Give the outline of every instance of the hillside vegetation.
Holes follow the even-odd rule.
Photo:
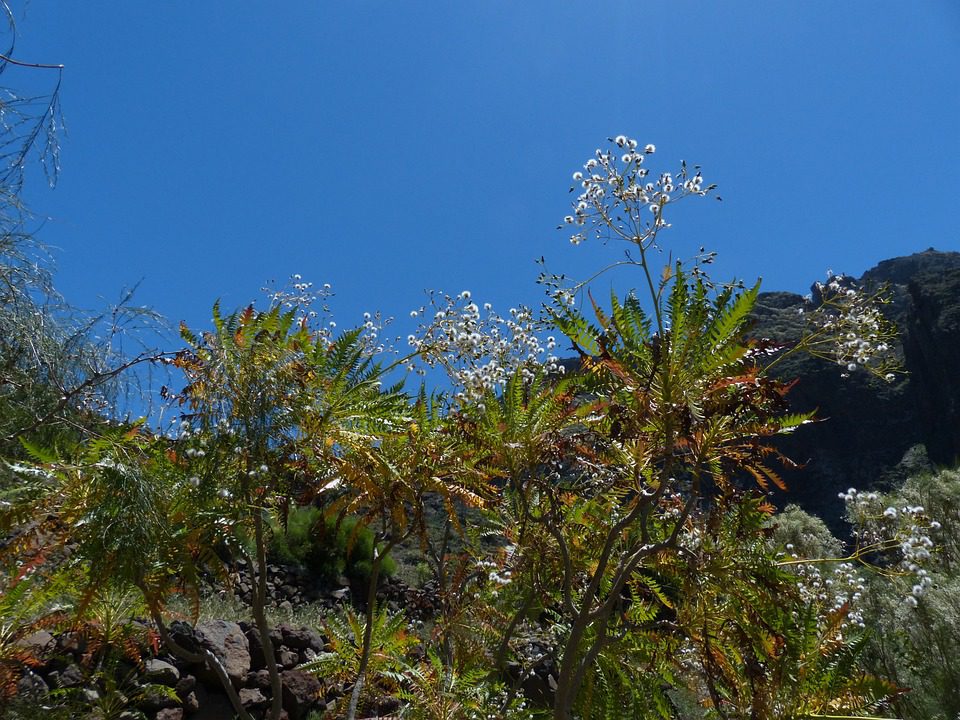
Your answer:
[[[575,244],[601,239],[628,246],[638,289],[600,300],[587,284],[543,275],[550,300],[540,312],[521,307],[502,317],[464,291],[420,310],[421,326],[403,353],[382,347],[375,324],[335,333],[312,308],[316,297],[302,280],[257,305],[226,312],[215,304],[212,328],[181,328],[182,350],[115,358],[62,314],[35,326],[37,276],[16,263],[23,242],[11,233],[2,268],[15,292],[4,299],[3,396],[2,554],[5,570],[0,579],[0,683],[5,717],[204,717],[654,718],[956,717],[957,473],[921,472],[885,488],[811,490],[801,497],[828,496],[849,524],[842,538],[794,505],[776,513],[771,493],[788,491],[783,475],[797,468],[790,449],[819,415],[791,409],[792,373],[819,373],[837,394],[862,393],[880,403],[903,389],[912,346],[900,343],[886,307],[899,307],[897,291],[835,275],[805,299],[710,280],[710,255],[662,267],[659,253],[675,202],[711,196],[699,171],[652,172],[653,149],[621,135],[573,175],[580,192],[565,223]],[[111,389],[142,361],[162,364],[178,379],[162,392],[177,423],[165,429],[114,419]],[[41,334],[30,354],[19,343],[28,324]],[[444,371],[443,391],[414,380]],[[926,304],[907,319],[938,314]]]
[[[323,310],[325,295],[300,278],[247,308],[213,308],[210,327],[180,327],[177,350],[124,353],[121,340],[157,317],[129,301],[91,316],[60,299],[20,198],[25,163],[36,159],[56,177],[57,89],[42,103],[9,97],[0,175],[0,718],[178,719],[196,718],[554,718],[773,719],[890,717],[954,720],[960,713],[959,473],[949,468],[959,452],[956,379],[958,255],[929,252],[884,263],[860,279],[832,275],[806,298],[710,279],[713,253],[664,264],[675,204],[714,195],[697,166],[654,170],[655,147],[621,135],[610,140],[573,173],[574,201],[561,227],[573,244],[607,242],[633,274],[633,290],[599,298],[598,283],[542,274],[546,304],[501,315],[468,292],[431,296],[404,348],[388,347],[378,316],[355,328],[337,331]],[[139,392],[162,396],[164,425],[129,417]],[[150,369],[166,372],[163,388],[152,387]]]

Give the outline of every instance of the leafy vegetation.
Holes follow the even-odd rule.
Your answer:
[[[280,718],[284,694],[269,615],[268,562],[273,559],[300,565],[320,576],[351,575],[367,586],[353,609],[324,621],[328,648],[299,665],[350,688],[337,714],[353,720],[382,693],[402,698],[404,716],[415,718],[801,718],[902,716],[954,718],[960,710],[956,595],[960,486],[956,472],[915,479],[888,495],[850,491],[843,495],[853,532],[848,545],[794,507],[776,516],[766,492],[784,486],[779,470],[793,464],[770,444],[813,419],[788,410],[790,383],[770,372],[784,357],[804,351],[838,365],[842,374],[864,371],[890,382],[897,375],[878,295],[862,293],[842,276],[822,285],[797,339],[759,338],[751,333],[760,285],[716,284],[706,271],[713,255],[661,265],[662,236],[674,203],[711,194],[698,168],[651,174],[646,165],[656,149],[620,135],[573,174],[581,189],[566,220],[574,245],[597,239],[622,243],[638,289],[597,301],[592,280],[571,284],[563,277],[541,276],[550,296],[541,316],[519,307],[506,319],[475,303],[470,293],[435,299],[405,358],[386,353],[364,327],[336,333],[318,323],[304,286],[227,314],[215,303],[211,329],[180,328],[181,350],[120,358],[85,325],[46,310],[52,288],[25,263],[20,230],[5,232],[0,268],[0,445],[5,463],[0,483],[0,635],[0,700],[18,696],[25,673],[45,661],[25,637],[43,627],[83,638],[85,668],[97,692],[68,699],[74,712],[92,717],[120,716],[143,692],[174,693],[136,683],[142,659],[159,648],[216,676],[239,718],[254,717],[219,655],[173,631],[177,603],[187,598],[195,620],[206,582],[228,585],[230,563],[241,558],[252,574],[251,614],[269,678],[268,719]],[[148,358],[163,363],[177,378],[162,394],[180,424],[170,429],[117,420],[112,384]],[[425,624],[385,608],[378,590],[394,566],[389,553],[404,543],[420,547],[436,598]],[[445,391],[393,382],[403,368],[446,371]],[[577,368],[559,361],[556,335],[576,354]],[[21,717],[25,706],[13,703],[7,717]]]
[[[335,518],[327,516],[314,505],[293,508],[287,515],[286,526],[282,527],[277,523],[271,526],[272,535],[268,553],[270,558],[287,565],[298,566],[308,571],[311,576],[320,578],[328,582],[335,582],[342,575],[365,586],[369,579],[374,557],[374,533],[356,518],[346,518],[338,525]],[[380,572],[385,576],[392,576],[396,570],[396,562],[387,554],[382,560]]]

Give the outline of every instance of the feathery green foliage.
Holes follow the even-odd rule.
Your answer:
[[[362,701],[379,691],[395,691],[405,679],[404,672],[407,668],[405,655],[418,641],[417,637],[408,631],[406,617],[401,613],[392,614],[383,609],[374,613],[370,624],[369,655],[365,672],[367,680],[365,693],[360,696]],[[315,673],[324,678],[353,683],[360,673],[365,651],[365,637],[368,626],[368,619],[349,608],[342,616],[327,617],[325,627],[332,649],[299,666],[300,670]]]
[[[582,177],[585,189],[568,221],[629,243],[625,266],[637,269],[641,293],[612,294],[607,308],[593,298],[588,283],[557,291],[544,321],[567,337],[581,360],[578,371],[561,378],[556,358],[540,366],[532,339],[515,367],[483,365],[496,380],[447,397],[385,384],[388,371],[359,329],[337,334],[314,326],[305,306],[275,296],[272,305],[225,314],[216,303],[210,330],[180,329],[184,347],[168,363],[184,377],[180,392],[164,391],[183,423],[174,435],[153,435],[139,424],[113,425],[99,420],[74,437],[13,432],[21,441],[0,485],[3,557],[69,571],[95,668],[120,655],[137,662],[143,641],[128,617],[148,611],[168,649],[217,673],[240,718],[251,718],[215,655],[179,647],[166,632],[167,602],[183,593],[198,607],[203,572],[226,578],[226,563],[241,556],[256,575],[251,612],[267,658],[274,655],[266,608],[268,554],[320,567],[342,554],[366,575],[367,595],[342,617],[326,620],[332,649],[301,667],[353,686],[344,715],[351,720],[381,692],[403,694],[407,718],[675,718],[695,701],[705,718],[767,720],[871,713],[900,698],[900,687],[862,669],[862,656],[888,663],[892,652],[854,630],[849,608],[812,600],[794,558],[780,556],[766,491],[783,485],[777,466],[790,464],[769,443],[812,419],[788,411],[788,384],[771,377],[762,356],[782,348],[748,334],[760,286],[714,285],[698,263],[653,264],[670,197],[704,195],[698,169],[648,183],[636,143],[618,137],[629,170],[618,171],[616,156],[597,153],[607,181]],[[436,616],[419,638],[402,616],[379,608],[378,581],[389,569],[389,552],[402,542],[418,542],[434,571]],[[0,587],[0,684],[7,690],[29,658],[18,654],[13,619],[27,627],[52,617],[43,593],[22,573]],[[514,348],[491,331],[491,343],[477,343],[480,310],[472,303],[462,316],[464,330],[435,345],[451,355],[424,361],[452,369],[473,350],[452,350],[461,335],[474,347]],[[818,552],[832,546],[817,528],[788,512],[778,537],[814,537],[792,550]],[[278,667],[270,662],[271,720],[280,717],[282,695]],[[427,658],[415,666],[408,651],[422,642]],[[946,507],[947,496],[910,487]],[[821,355],[829,338],[823,331],[813,339]],[[37,430],[54,422],[32,410]],[[101,713],[120,712],[109,693]],[[442,512],[442,533],[429,525]],[[426,357],[431,344],[411,342]]]

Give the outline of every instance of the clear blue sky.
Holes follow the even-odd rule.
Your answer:
[[[956,0],[748,2],[438,2],[148,0],[32,0],[20,18],[19,59],[64,64],[62,102],[68,128],[59,186],[49,192],[33,168],[28,200],[46,221],[39,238],[58,248],[58,286],[74,302],[88,307],[143,279],[138,298],[172,319],[203,327],[215,298],[235,307],[257,297],[264,281],[300,273],[308,280],[333,283],[341,326],[376,308],[402,318],[423,300],[422,289],[469,290],[503,310],[517,302],[539,303],[534,259],[545,255],[550,269],[583,276],[619,249],[570,245],[556,227],[568,210],[570,175],[606,137],[621,133],[658,145],[656,168],[671,169],[682,159],[701,165],[724,199],[677,206],[669,246],[684,257],[701,244],[720,252],[719,278],[764,276],[764,288],[803,291],[828,268],[858,274],[882,259],[925,249],[960,250],[960,4]],[[30,70],[6,73],[5,83],[40,82]]]

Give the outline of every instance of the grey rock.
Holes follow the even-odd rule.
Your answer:
[[[191,692],[182,698],[183,699],[183,703],[182,707],[187,715],[191,715],[195,713],[199,710],[199,701],[196,692]]]
[[[210,650],[222,663],[234,687],[239,688],[250,669],[251,659],[248,640],[237,623],[220,620],[213,620],[198,624],[196,628],[197,636],[202,646]]]
[[[180,698],[184,698],[192,692],[196,686],[198,680],[192,675],[183,675],[177,683],[175,687],[175,691]]]
[[[270,680],[269,671],[266,669],[259,669],[248,674],[245,686],[253,688],[266,689],[270,689]]]
[[[288,647],[300,650],[310,648],[317,652],[323,649],[323,640],[319,634],[306,627],[295,628],[288,626],[281,626],[281,630],[283,639],[283,644]]]
[[[68,688],[82,686],[85,682],[85,678],[83,672],[77,664],[71,663],[60,671],[51,672],[48,677],[51,684],[60,688]]]
[[[177,686],[180,679],[180,671],[171,664],[159,659],[149,659],[144,664],[144,668],[143,678],[146,682],[155,683],[172,687]]]
[[[166,708],[161,710],[155,715],[155,720],[183,720],[184,714],[184,710],[180,708]]]
[[[30,653],[32,657],[39,658],[44,656],[56,648],[56,640],[52,634],[44,630],[40,630],[24,637],[18,640],[16,644]]]
[[[37,697],[45,695],[49,692],[49,688],[46,682],[38,675],[30,670],[27,670],[17,683],[17,690],[19,695]]]

